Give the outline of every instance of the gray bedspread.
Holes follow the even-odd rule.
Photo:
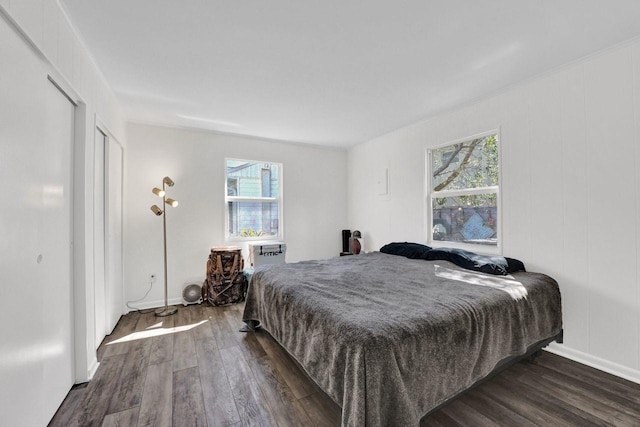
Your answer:
[[[486,376],[505,357],[524,354],[532,344],[559,334],[562,327],[561,300],[557,282],[544,274],[519,272],[509,276],[492,276],[462,269],[449,262],[416,260],[375,252],[369,254],[262,267],[256,270],[251,280],[243,318],[247,321],[258,321],[299,363],[319,386],[342,407],[342,426],[417,426],[423,414]]]

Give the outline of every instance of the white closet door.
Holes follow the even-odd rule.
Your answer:
[[[40,172],[43,180],[42,194],[43,210],[40,219],[42,252],[40,275],[41,292],[38,296],[45,304],[46,311],[42,319],[42,340],[39,344],[43,350],[43,370],[44,392],[51,417],[71,388],[74,378],[72,337],[73,329],[72,236],[72,202],[73,198],[72,177],[72,150],[74,134],[74,122],[75,106],[52,84],[47,84],[44,136],[42,147],[43,167]]]
[[[106,287],[105,274],[105,160],[106,135],[96,127],[95,133],[94,150],[94,268],[94,296],[95,318],[95,348],[97,349],[104,337],[112,331],[107,331]]]
[[[107,138],[106,159],[105,169],[106,173],[106,183],[105,187],[106,195],[105,219],[106,227],[106,290],[107,330],[110,334],[124,311],[122,253],[123,246],[122,241],[122,204],[123,152],[122,148],[118,142],[112,138]]]
[[[70,389],[74,380],[72,336],[74,329],[72,310],[72,203],[73,199],[72,176],[73,171],[72,156],[74,121],[74,107],[67,99],[47,78],[48,68],[4,18],[0,16],[0,148],[0,192],[3,204],[0,213],[0,269],[2,276],[0,287],[0,299],[3,303],[0,318],[0,426],[42,426],[47,424]]]

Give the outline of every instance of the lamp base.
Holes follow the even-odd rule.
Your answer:
[[[163,307],[158,309],[154,312],[155,316],[160,317],[164,317],[172,315],[176,313],[178,309],[176,308],[178,307]]]

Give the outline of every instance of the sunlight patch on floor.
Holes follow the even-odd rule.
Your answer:
[[[163,323],[162,321],[159,322],[146,328],[146,330],[148,330],[162,327]]]
[[[141,339],[187,331],[208,322],[208,320],[203,320],[199,322],[189,325],[167,328],[157,328],[155,324],[151,328],[155,328],[132,333],[126,336],[108,343],[107,345],[128,342]]]

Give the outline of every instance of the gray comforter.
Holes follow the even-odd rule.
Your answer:
[[[559,334],[562,328],[561,301],[557,283],[546,275],[522,272],[507,276],[493,276],[461,269],[450,262],[415,260],[376,252],[362,255],[257,268],[252,278],[243,317],[246,322],[258,321],[300,364],[317,384],[342,407],[342,426],[417,426],[425,413],[485,376],[502,360],[509,356],[524,354],[532,344]]]

